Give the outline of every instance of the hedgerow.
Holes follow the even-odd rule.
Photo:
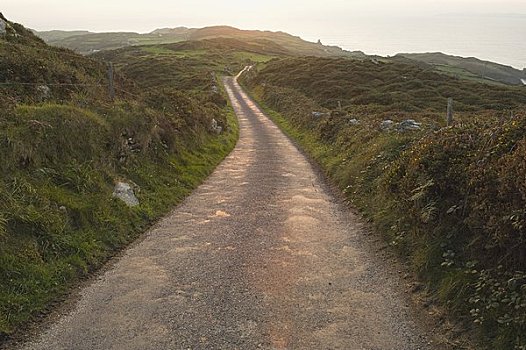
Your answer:
[[[406,65],[391,63],[378,64],[338,59],[298,58],[271,61],[262,71],[253,70],[243,78],[244,83],[280,125],[304,147],[321,165],[330,177],[342,190],[350,202],[374,222],[378,228],[427,284],[430,294],[449,309],[454,316],[478,333],[482,344],[491,349],[524,349],[526,345],[526,127],[525,90],[467,82]],[[411,118],[421,123],[420,130],[404,131],[381,129],[381,122],[388,119],[398,122]],[[455,98],[456,120],[454,126],[445,127],[445,109],[447,97]],[[336,108],[336,101],[342,101],[342,111]],[[312,115],[313,110],[324,115]]]

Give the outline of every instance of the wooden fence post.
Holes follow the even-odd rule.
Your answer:
[[[447,126],[451,126],[453,123],[453,98],[449,97],[447,101]]]
[[[114,70],[113,63],[111,62],[109,62],[108,67],[108,73],[109,87],[109,91],[110,99],[113,101],[115,97],[114,77]]]

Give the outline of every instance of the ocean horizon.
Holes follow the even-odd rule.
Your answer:
[[[402,17],[382,18],[366,17],[362,18],[336,19],[325,26],[316,26],[317,32],[303,31],[309,33],[303,37],[313,41],[320,39],[323,44],[339,46],[347,50],[359,50],[369,54],[375,54],[383,56],[392,56],[398,53],[408,53],[441,52],[452,55],[466,57],[474,57],[522,69],[526,68],[526,15],[443,15],[424,17]]]

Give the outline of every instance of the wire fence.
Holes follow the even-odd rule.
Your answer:
[[[7,85],[19,85],[40,86],[94,86],[98,87],[107,86],[103,84],[87,84],[81,83],[83,84],[71,83],[50,83],[42,82],[38,83],[22,82],[0,82],[1,87],[2,86]]]
[[[135,98],[140,98],[139,95],[123,89],[120,87],[115,85],[113,81],[113,74],[108,76],[107,82],[101,83],[54,83],[42,81],[38,82],[31,82],[9,81],[0,82],[0,88],[3,87],[29,86],[40,87],[42,86],[47,87],[60,87],[99,88],[108,88],[109,97],[112,99],[115,97],[110,90],[113,89],[121,93],[131,96]],[[151,90],[151,88],[147,90]]]
[[[57,47],[52,49],[41,47],[32,47],[32,50],[50,53],[54,55],[71,57],[77,59],[84,59],[95,63],[106,65],[108,70],[107,74],[108,76],[107,80],[103,83],[59,83],[37,82],[28,82],[8,81],[0,82],[0,87],[7,86],[37,86],[76,87],[99,87],[97,88],[107,87],[109,97],[112,101],[115,96],[115,90],[126,95],[136,98],[141,98],[140,95],[125,90],[114,84],[114,78],[113,63],[105,58],[101,57],[94,58],[77,53],[66,48]],[[147,93],[157,92],[161,89],[170,85],[168,84],[161,84],[146,88],[141,86],[141,93]],[[228,59],[223,53],[219,53],[219,56],[224,59]]]
[[[50,53],[54,55],[71,57],[77,59],[82,59],[90,61],[97,64],[105,64],[108,68],[108,78],[107,82],[91,83],[76,83],[40,82],[30,82],[8,81],[0,82],[0,87],[19,86],[31,86],[64,87],[108,87],[110,92],[110,86],[114,86],[114,76],[112,63],[102,59],[96,59],[79,54],[72,51],[70,53],[69,49],[59,47],[52,49],[41,47],[33,47],[30,48],[37,51]],[[118,87],[114,87],[119,91],[134,97],[139,97],[137,94],[133,94]],[[114,96],[110,93],[110,97],[112,100]]]
[[[108,87],[108,84],[102,84],[70,83],[57,83],[37,82],[39,83],[31,82],[0,82],[0,86],[15,86],[19,85],[26,86],[56,86],[79,87]],[[158,85],[144,89],[140,89],[144,92],[148,93],[157,91],[161,88],[168,86],[166,85]],[[118,91],[133,97],[138,98],[142,96],[123,89],[117,86],[113,87]]]

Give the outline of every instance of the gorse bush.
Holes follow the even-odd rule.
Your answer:
[[[478,331],[483,342],[489,349],[524,349],[526,345],[526,115],[525,89],[500,87],[462,81],[403,64],[393,63],[378,64],[337,59],[300,58],[271,61],[259,73],[255,68],[243,78],[257,100],[270,109],[270,113],[322,166],[335,183],[341,188],[351,203],[372,219],[391,245],[397,248],[426,283],[434,297],[448,307],[454,315]],[[382,120],[392,119],[395,123],[407,119],[415,119],[423,125],[419,130],[401,132],[395,128],[387,130],[381,128]],[[456,126],[444,128],[445,101],[448,96],[455,97]],[[336,110],[337,101],[343,102],[343,111]],[[312,115],[313,111],[325,112],[323,116]]]

